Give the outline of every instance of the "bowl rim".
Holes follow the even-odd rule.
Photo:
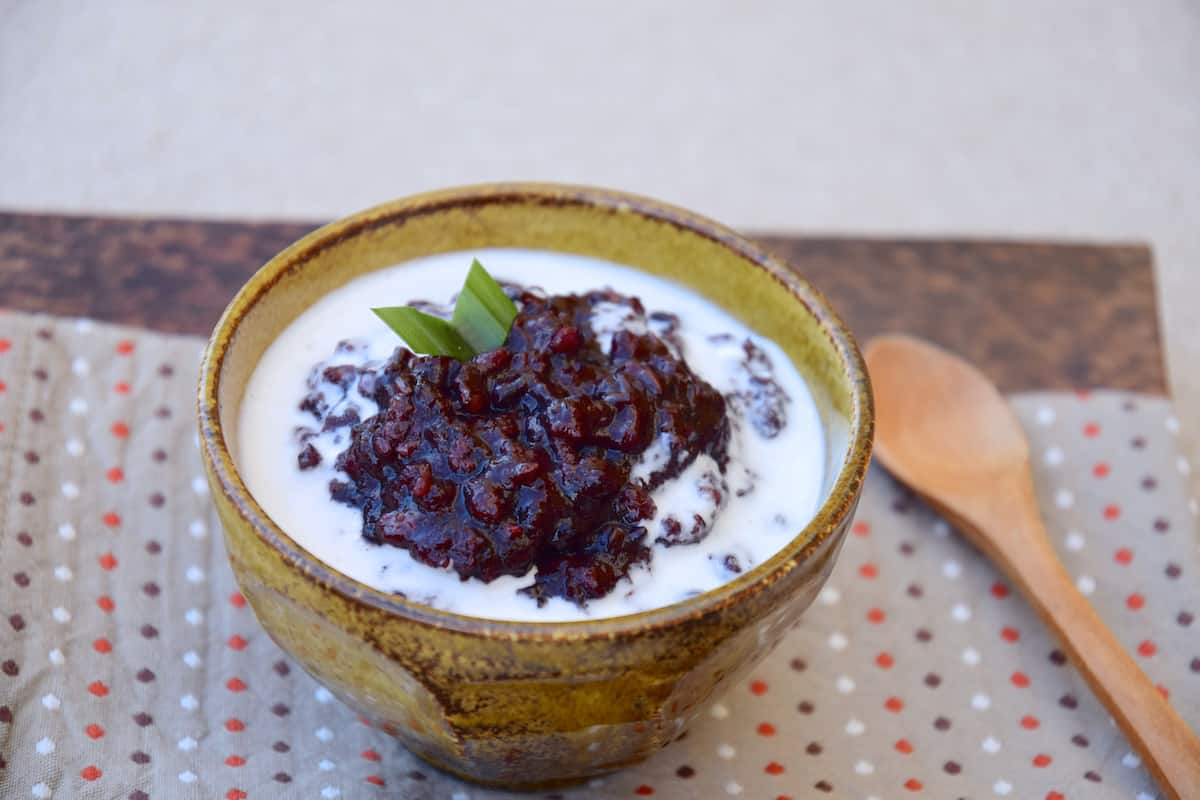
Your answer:
[[[200,446],[210,482],[258,537],[306,577],[354,603],[415,623],[473,636],[532,642],[597,638],[609,640],[656,631],[691,620],[699,620],[749,600],[797,568],[836,531],[854,510],[871,455],[874,420],[872,391],[864,360],[851,333],[823,295],[780,259],[724,225],[684,209],[633,193],[581,185],[523,182],[467,185],[414,195],[382,203],[320,227],[269,259],[239,290],[220,317],[206,345],[201,364],[198,403]],[[849,448],[827,497],[803,529],[757,568],[703,593],[666,606],[622,616],[570,621],[519,621],[488,619],[442,610],[372,588],[326,565],[292,540],[256,502],[241,478],[223,436],[218,399],[225,357],[245,314],[283,277],[316,254],[364,232],[426,214],[470,206],[530,202],[548,207],[581,206],[634,214],[696,234],[724,247],[777,280],[811,313],[836,352],[850,383]]]

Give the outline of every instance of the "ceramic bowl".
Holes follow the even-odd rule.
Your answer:
[[[593,188],[536,184],[502,184],[452,189],[386,203],[316,230],[269,261],[240,290],[216,326],[203,359],[198,408],[203,457],[236,579],[265,630],[325,687],[437,767],[480,783],[513,788],[542,788],[566,784],[639,762],[679,737],[710,700],[765,656],[796,622],[826,580],[851,521],[870,456],[873,419],[870,387],[861,356],[849,332],[821,295],[784,264],[734,232],[698,215],[638,196]],[[537,623],[484,620],[433,609],[365,586],[325,566],[298,546],[256,503],[238,473],[236,451],[238,410],[244,388],[262,353],[283,328],[325,293],[364,273],[439,252],[506,246],[542,249],[603,258],[675,280],[704,295],[783,348],[814,391],[829,442],[823,502],[812,521],[772,558],[730,583],[673,605],[625,617],[566,623]]]

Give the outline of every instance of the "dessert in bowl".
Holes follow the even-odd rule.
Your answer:
[[[333,692],[437,766],[487,784],[532,787],[571,782],[639,761],[679,736],[709,698],[773,647],[820,590],[849,524],[869,457],[871,425],[870,387],[852,339],[823,299],[800,278],[753,245],[710,221],[642,198],[592,188],[518,184],[452,190],[386,204],[321,229],[272,259],[238,294],[213,333],[201,374],[202,447],[236,577],[267,632]],[[370,311],[372,306],[410,304],[445,319],[467,266],[477,257],[504,286],[517,314],[497,347],[457,354],[415,354]]]

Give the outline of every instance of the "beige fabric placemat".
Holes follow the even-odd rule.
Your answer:
[[[231,578],[195,447],[193,408],[200,342],[91,323],[0,314],[0,798],[427,798],[473,800],[505,796],[447,778],[411,756],[385,734],[362,723],[291,662],[259,628]],[[1158,792],[1126,743],[1031,611],[983,559],[876,468],[835,572],[802,624],[746,682],[733,688],[683,740],[639,767],[558,794],[568,797],[929,798],[1142,798]],[[1170,407],[1161,399],[1100,392],[1092,395],[1024,395],[1013,403],[1031,438],[1043,511],[1068,569],[1142,665],[1193,725],[1200,725],[1200,608],[1196,505],[1187,495],[1188,462],[1178,455]]]

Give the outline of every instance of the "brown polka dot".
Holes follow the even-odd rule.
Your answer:
[[[272,748],[275,752],[280,753],[284,753],[289,752],[291,748],[289,744],[283,741],[277,741],[273,743]]]
[[[162,377],[170,377],[174,375],[174,370],[173,366],[167,363],[163,363],[158,368],[157,372]]]
[[[141,790],[133,790],[128,796],[128,800],[150,800],[150,796],[145,792]]]
[[[35,379],[39,381],[44,381],[48,380],[49,375],[46,369],[42,367],[38,367],[33,370],[32,374]]]
[[[1135,402],[1127,399],[1122,404],[1122,409],[1127,412],[1131,412],[1136,410],[1137,406]]]
[[[1182,627],[1186,627],[1190,626],[1194,618],[1192,613],[1185,611],[1180,611],[1176,618],[1177,623]]]
[[[153,724],[153,717],[149,714],[143,711],[144,712],[139,712],[132,717],[133,721],[140,727],[147,727]]]
[[[833,787],[831,783],[825,780],[821,780],[814,784],[814,788],[824,793],[828,793],[833,791]]]
[[[1087,737],[1082,734],[1076,734],[1071,738],[1071,742],[1077,746],[1083,748],[1088,747],[1090,742]]]
[[[923,589],[921,585],[917,583],[910,583],[906,590],[907,595],[914,598],[919,598],[923,596]]]
[[[1053,664],[1057,666],[1063,666],[1067,660],[1066,655],[1061,650],[1055,649],[1048,654],[1048,660]]]
[[[1164,533],[1168,531],[1170,527],[1169,521],[1164,518],[1160,517],[1155,519],[1153,526],[1154,530],[1159,533]]]
[[[33,494],[27,491],[22,491],[19,496],[19,500],[22,505],[30,506],[35,504],[36,500]]]
[[[803,672],[807,668],[807,664],[803,659],[797,658],[793,658],[789,664],[792,670],[799,672]]]
[[[148,624],[145,624],[140,627],[140,632],[143,637],[149,639],[157,638],[159,634],[158,629],[152,625]]]
[[[914,545],[910,542],[905,541],[900,544],[898,548],[900,553],[904,556],[910,556],[914,554],[916,549]]]
[[[949,730],[952,726],[951,720],[943,716],[939,716],[933,721],[933,726],[936,730],[943,731]]]
[[[25,588],[29,586],[30,582],[29,576],[24,572],[18,572],[13,575],[14,582],[21,588]]]
[[[285,661],[279,661],[274,664],[273,669],[279,676],[284,677],[290,674],[290,667]]]
[[[941,677],[935,673],[928,673],[924,678],[925,685],[930,688],[937,688],[941,683]]]
[[[9,622],[13,629],[18,632],[24,629],[26,625],[24,618],[19,614],[14,614],[8,617]]]
[[[143,765],[150,763],[151,759],[149,755],[143,751],[138,751],[132,752],[130,758],[134,763]]]
[[[148,596],[155,597],[160,594],[161,590],[157,583],[153,581],[149,581],[144,584],[142,588],[143,592]]]
[[[799,713],[807,715],[812,714],[815,708],[814,704],[811,702],[806,700],[801,702],[796,706]]]
[[[32,422],[36,423],[40,423],[44,421],[45,417],[44,413],[39,409],[34,408],[29,413],[29,417]]]
[[[415,781],[425,781],[427,778],[425,774],[418,770],[413,770],[408,773],[409,778]]]
[[[1157,480],[1152,476],[1145,476],[1141,482],[1141,487],[1147,491],[1153,491],[1157,486]]]
[[[40,461],[40,457],[37,452],[33,451],[26,451],[24,454],[25,461],[29,464],[38,464]]]
[[[1094,771],[1088,770],[1090,771],[1085,772],[1083,777],[1089,781],[1098,783],[1103,781],[1100,775]]]
[[[165,406],[160,406],[154,412],[156,417],[162,419],[167,419],[171,417],[171,411],[169,407]]]
[[[46,328],[40,328],[34,333],[38,338],[44,340],[48,340],[52,339],[53,335],[50,329]]]
[[[693,777],[695,775],[695,771],[691,766],[683,765],[676,770],[676,774],[679,778],[686,779]]]
[[[1146,445],[1146,439],[1141,436],[1137,436],[1132,438],[1130,442],[1130,446],[1134,449],[1144,449]]]
[[[33,541],[31,535],[26,531],[22,531],[17,534],[17,539],[19,543],[26,547],[31,546]]]
[[[1192,672],[1200,673],[1200,657],[1194,658],[1190,661],[1189,667]]]
[[[148,554],[156,555],[162,552],[162,545],[156,540],[150,540],[144,545]]]
[[[933,634],[928,629],[920,628],[915,633],[916,640],[922,643],[927,643],[932,640]]]
[[[961,767],[956,761],[948,761],[943,765],[943,769],[947,774],[954,775],[958,775],[961,771]]]
[[[806,753],[813,756],[820,755],[823,749],[821,745],[817,742],[813,741],[808,744],[805,749]]]
[[[1059,701],[1059,705],[1064,708],[1071,710],[1077,708],[1078,702],[1073,694],[1068,693],[1060,697]]]
[[[290,783],[292,780],[291,776],[285,772],[278,772],[272,777],[276,782],[283,783]]]
[[[168,456],[167,452],[160,448],[153,451],[152,456],[153,460],[157,462],[164,462],[167,460]]]
[[[163,494],[159,492],[155,492],[149,496],[148,501],[151,506],[157,508],[161,508],[165,503],[165,498]]]
[[[290,712],[290,708],[286,705],[282,703],[276,703],[271,707],[271,711],[277,716],[282,717],[287,716]]]
[[[136,673],[136,677],[139,682],[146,683],[153,682],[156,677],[155,673],[151,670],[147,668],[143,668]]]
[[[9,706],[5,705],[0,706],[0,723],[9,724],[13,721],[13,715]]]
[[[1164,573],[1168,579],[1176,579],[1181,575],[1182,571],[1179,565],[1172,562],[1165,566]]]
[[[14,660],[10,659],[0,664],[0,670],[6,675],[13,677],[17,676],[19,673],[19,666]]]

